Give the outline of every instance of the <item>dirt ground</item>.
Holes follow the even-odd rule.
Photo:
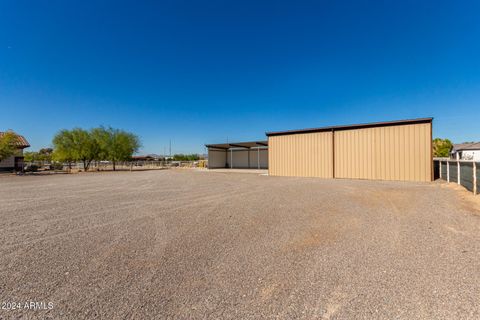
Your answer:
[[[15,177],[0,175],[0,319],[362,319],[480,319],[480,211],[471,197],[442,183],[413,183],[273,177],[256,174],[213,172],[202,170],[163,170],[151,171]],[[18,303],[20,309],[11,310]]]

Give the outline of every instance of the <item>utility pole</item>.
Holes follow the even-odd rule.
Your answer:
[[[171,155],[171,141],[170,139],[169,146],[169,155],[171,158],[172,153]]]

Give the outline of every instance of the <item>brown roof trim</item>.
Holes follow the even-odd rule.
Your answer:
[[[292,130],[272,132],[266,132],[266,136],[271,136],[286,135],[308,133],[319,132],[334,131],[349,130],[367,128],[378,127],[393,126],[415,124],[428,123],[432,123],[433,117],[427,118],[421,118],[404,120],[400,120],[384,122],[379,122],[360,124],[346,125],[332,126],[316,128],[311,128],[296,130]]]
[[[26,140],[24,136],[20,135],[16,134],[18,133],[13,132],[17,137],[17,139],[14,144],[16,148],[22,149],[30,147],[30,145],[27,140]],[[0,137],[2,137],[6,132],[0,132]]]
[[[231,148],[244,148],[249,149],[255,147],[264,146],[268,146],[268,141],[251,141],[247,142],[241,142],[229,143],[209,144],[205,144],[205,147],[215,149],[220,149],[227,150]]]
[[[453,149],[454,151],[471,150],[479,150],[480,148],[480,142],[472,142],[474,143],[469,143],[453,144]]]

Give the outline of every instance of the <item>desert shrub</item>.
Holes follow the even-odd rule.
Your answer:
[[[63,164],[59,162],[56,162],[52,164],[51,167],[52,170],[63,170]]]
[[[39,166],[34,164],[30,164],[31,165],[27,165],[25,168],[25,171],[28,172],[37,172],[39,168]]]

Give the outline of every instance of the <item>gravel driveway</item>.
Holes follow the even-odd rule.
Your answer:
[[[13,301],[21,304],[21,310],[0,310],[0,318],[106,319],[480,319],[480,212],[460,197],[458,192],[438,183],[411,183],[271,177],[254,174],[205,172],[190,170],[165,170],[160,171],[103,173],[19,177],[0,175],[0,303],[8,308]],[[37,302],[37,310],[25,309],[24,302]]]

